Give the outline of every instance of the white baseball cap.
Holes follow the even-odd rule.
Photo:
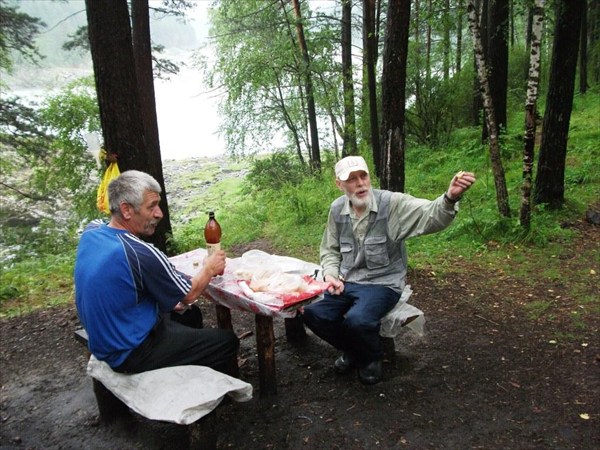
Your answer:
[[[344,158],[337,162],[335,166],[335,170],[336,178],[342,181],[346,181],[348,178],[351,172],[359,171],[363,171],[369,174],[368,166],[362,156],[349,156]]]

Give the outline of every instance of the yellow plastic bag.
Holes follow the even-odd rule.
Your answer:
[[[109,202],[108,195],[108,186],[111,180],[112,180],[120,175],[120,171],[116,162],[111,162],[107,168],[105,172],[102,180],[98,188],[97,195],[97,207],[102,213],[110,214]]]

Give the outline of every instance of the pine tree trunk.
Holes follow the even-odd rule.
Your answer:
[[[89,39],[105,147],[107,151],[118,155],[118,165],[121,172],[132,169],[148,172],[149,167],[135,68],[132,62],[134,58],[129,13],[126,0],[86,0],[86,7]]]
[[[536,108],[540,75],[540,46],[543,18],[545,0],[536,0],[533,14],[532,29],[532,35],[530,55],[528,83],[525,112],[525,131],[523,161],[523,179],[521,203],[520,216],[520,223],[523,228],[529,229],[531,220],[531,200],[532,180],[534,153],[536,130]]]
[[[443,72],[444,80],[447,81],[450,77],[450,49],[451,45],[450,36],[450,0],[445,0],[444,6],[443,19]]]
[[[587,8],[588,10],[587,0],[583,0],[584,5],[582,9],[580,40],[579,61],[579,93],[583,95],[587,92],[588,85],[587,78]]]
[[[509,22],[508,5],[507,0],[488,0],[487,29],[487,39],[485,55],[488,71],[488,80],[490,89],[490,93],[493,100],[494,110],[498,132],[502,132],[506,126],[507,118],[507,97],[508,75],[508,30]],[[484,126],[482,137],[485,142],[489,133]]]
[[[410,0],[390,0],[388,6],[387,24],[383,63],[382,86],[382,123],[381,127],[382,135],[382,171],[380,179],[381,188],[399,192],[404,192],[405,130],[405,101],[406,79],[410,15]]]
[[[342,63],[344,110],[344,118],[343,141],[342,157],[357,154],[356,128],[354,94],[354,89],[352,65],[352,4],[351,0],[343,0],[342,5]]]
[[[490,92],[487,73],[487,67],[483,50],[478,22],[477,12],[474,4],[474,0],[469,0],[467,9],[475,54],[477,63],[477,67],[484,107],[487,128],[489,132],[489,143],[490,157],[496,191],[497,203],[500,214],[505,217],[510,217],[510,211],[504,171],[501,159],[498,137],[498,132],[492,98]]]
[[[367,88],[369,121],[368,119],[370,133],[369,138],[372,149],[373,158],[377,176],[381,176],[381,150],[379,134],[379,123],[377,101],[377,82],[376,77],[377,45],[378,46],[375,22],[376,0],[363,0],[363,44],[364,64],[366,64]]]
[[[300,7],[300,0],[292,0],[294,10],[296,19],[296,29],[299,45],[304,63],[304,76],[307,101],[308,120],[310,129],[311,143],[311,164],[313,169],[320,170],[321,166],[320,148],[314,94],[310,63],[310,59],[306,43],[302,21],[302,17]]]
[[[167,251],[167,236],[172,233],[167,196],[163,173],[156,108],[150,31],[149,8],[148,0],[133,0],[131,5],[132,25],[133,30],[132,39],[142,118],[144,125],[146,143],[147,147],[148,171],[161,185],[162,191],[160,206],[163,213],[163,218],[159,223],[156,232],[147,240],[153,243],[160,249],[165,252]]]
[[[547,204],[552,208],[561,208],[564,202],[564,182],[569,124],[572,110],[575,80],[583,4],[583,0],[556,0],[556,18],[550,75],[542,132],[542,139],[534,189],[534,200],[536,204]]]

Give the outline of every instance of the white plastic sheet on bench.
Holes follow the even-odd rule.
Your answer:
[[[107,363],[97,360],[92,354],[87,367],[87,374],[99,381],[117,397],[137,413],[149,419],[187,425],[210,413],[221,402],[225,395],[229,395],[233,400],[240,402],[249,401],[252,397],[252,385],[204,366],[182,366],[166,368],[135,374],[122,374],[113,371]]]
[[[380,336],[390,338],[397,336],[401,331],[402,327],[405,326],[421,336],[424,334],[424,327],[425,319],[423,311],[407,303],[413,292],[410,285],[406,285],[397,304],[381,321]],[[414,319],[405,325],[410,318]]]

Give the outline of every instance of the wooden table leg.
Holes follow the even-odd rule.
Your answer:
[[[231,318],[231,313],[230,309],[220,304],[216,304],[216,313],[217,323],[218,327],[222,329],[233,330]]]
[[[216,312],[217,324],[220,329],[224,329],[233,331],[233,328],[231,318],[231,313],[230,309],[220,304],[215,304]],[[237,358],[237,356],[232,359],[228,372],[228,376],[229,375],[239,379],[239,368]]]
[[[303,322],[302,315],[298,313],[294,318],[285,318],[284,321],[287,341],[291,343],[302,341],[306,337],[306,333]]]
[[[275,358],[275,342],[273,324],[273,317],[255,315],[256,331],[256,336],[259,368],[260,390],[260,397],[277,395]]]

